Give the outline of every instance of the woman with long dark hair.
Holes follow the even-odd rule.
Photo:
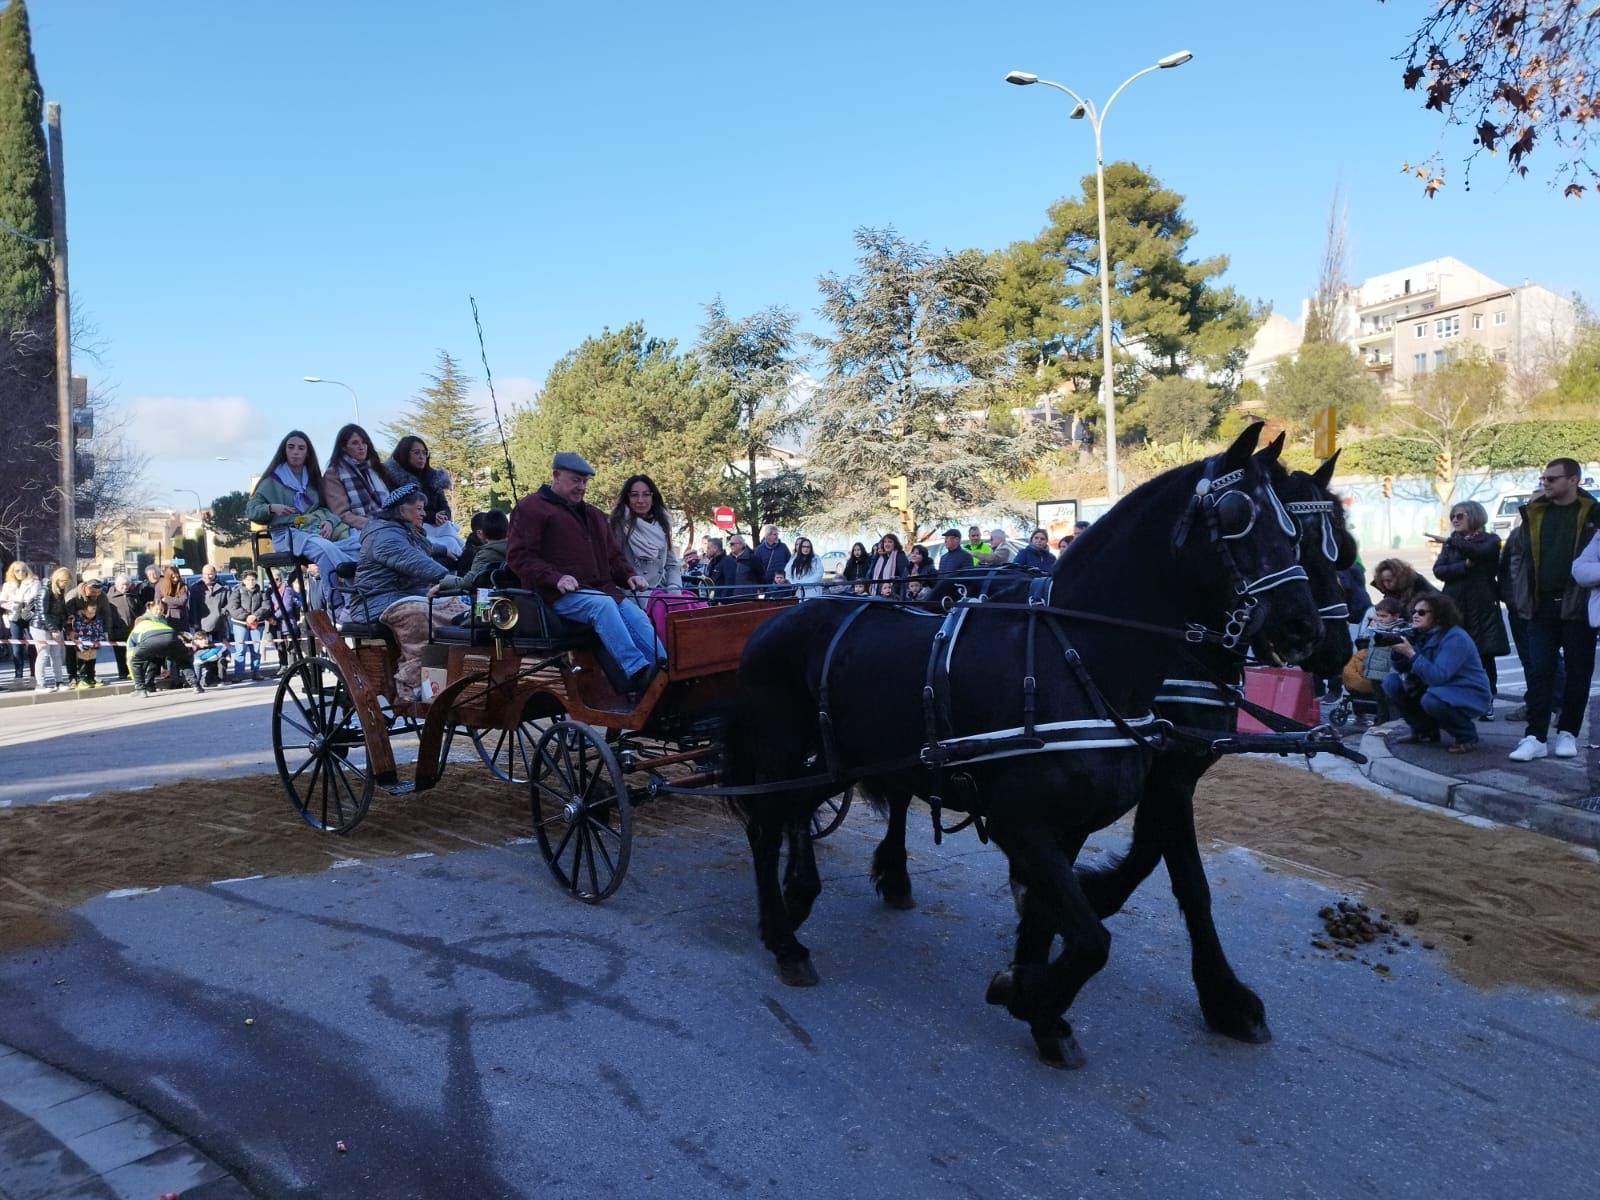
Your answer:
[[[268,525],[274,550],[296,554],[315,563],[323,584],[331,598],[337,564],[355,559],[355,546],[347,528],[320,502],[325,481],[315,451],[306,433],[292,429],[282,440],[248,500],[245,514],[251,521]]]
[[[609,515],[612,531],[634,574],[646,580],[650,590],[663,589],[677,591],[682,589],[681,564],[672,543],[672,520],[660,491],[651,478],[643,474],[634,474],[624,482]],[[648,593],[634,596],[642,606]]]
[[[357,542],[367,522],[382,509],[394,484],[374,453],[372,440],[363,427],[351,422],[338,431],[327,472],[322,481],[322,497],[327,507],[336,518],[351,530]]]
[[[843,568],[840,573],[840,579],[847,585],[845,590],[864,595],[868,590],[868,580],[872,566],[872,560],[862,542],[856,542],[852,546]]]
[[[794,552],[787,566],[785,577],[794,588],[796,597],[802,601],[821,594],[823,571],[821,561],[815,553],[810,539],[800,535],[795,541]]]
[[[415,482],[425,496],[425,513],[423,530],[429,541],[448,550],[453,558],[458,558],[466,547],[453,520],[447,494],[452,482],[447,471],[432,466],[430,452],[425,440],[413,434],[401,438],[385,468],[386,477],[393,487],[408,480]]]

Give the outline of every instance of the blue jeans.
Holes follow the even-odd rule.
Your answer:
[[[625,600],[620,603],[604,592],[583,589],[560,597],[550,605],[559,615],[591,627],[623,672],[630,677],[665,657],[665,652],[649,619],[638,606]]]
[[[260,667],[260,650],[262,631],[261,627],[253,628],[233,621],[231,625],[233,648],[234,676],[236,680],[242,679],[245,669],[245,659],[250,658],[249,669],[254,674],[258,674]]]
[[[1557,671],[1562,660],[1565,666],[1565,680],[1560,699],[1557,729],[1576,734],[1583,718],[1596,656],[1596,631],[1582,615],[1576,620],[1562,620],[1559,600],[1548,600],[1541,604],[1527,624],[1527,720],[1526,733],[1544,741],[1556,699]]]
[[[1384,694],[1418,737],[1436,738],[1442,729],[1457,743],[1475,744],[1479,738],[1474,722],[1479,713],[1468,708],[1447,703],[1426,689],[1419,698],[1407,692],[1402,681],[1404,677],[1400,672],[1392,672],[1383,679]]]

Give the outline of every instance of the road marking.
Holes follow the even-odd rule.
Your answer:
[[[235,877],[212,881],[212,886],[219,886],[227,884],[239,883],[260,880],[266,877],[262,874],[257,874],[245,877]]]
[[[131,897],[155,892],[161,889],[154,887],[139,887],[137,888],[129,888],[115,889],[106,893],[104,899],[117,899]]]

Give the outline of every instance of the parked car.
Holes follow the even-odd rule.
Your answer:
[[[1491,515],[1489,530],[1504,539],[1518,521],[1520,509],[1527,501],[1532,493],[1516,493],[1501,496]]]

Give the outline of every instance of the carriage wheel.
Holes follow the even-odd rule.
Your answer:
[[[621,768],[601,732],[583,723],[563,719],[553,722],[538,739],[531,766],[531,810],[539,845],[554,876],[573,896],[594,904],[606,898],[621,884],[628,862],[631,845],[631,807]]]
[[[839,827],[848,811],[854,797],[855,789],[853,783],[840,794],[829,798],[813,811],[810,818],[813,840],[825,838]]]
[[[315,828],[342,833],[350,832],[366,814],[373,796],[374,780],[368,768],[350,760],[351,747],[364,745],[359,718],[348,686],[336,665],[329,659],[318,657],[296,663],[278,685],[273,707],[273,743],[276,762],[285,789],[298,814]]]
[[[528,783],[532,778],[537,744],[546,727],[544,723],[525,718],[518,726],[510,730],[490,729],[469,731],[474,746],[483,762],[496,778],[518,784]]]

